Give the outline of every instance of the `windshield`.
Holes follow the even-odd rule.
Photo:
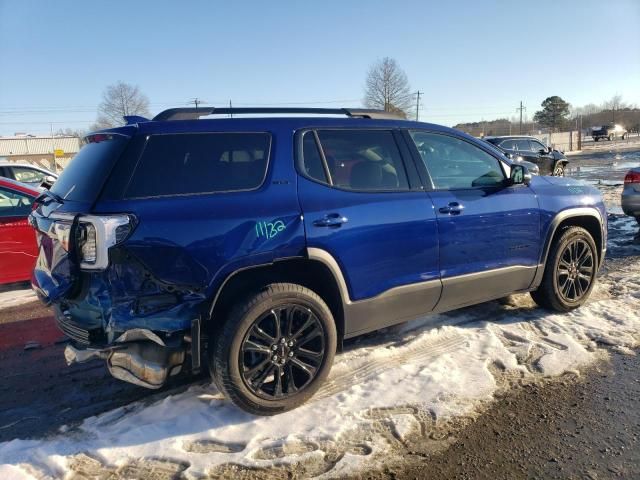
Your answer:
[[[83,202],[93,202],[98,195],[112,167],[130,138],[119,134],[97,134],[85,138],[85,144],[65,169],[51,189],[51,192],[57,195],[64,200]]]

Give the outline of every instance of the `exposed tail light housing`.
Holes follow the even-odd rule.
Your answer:
[[[624,179],[624,183],[626,184],[631,183],[640,183],[640,172],[633,171],[629,171],[626,175]]]
[[[109,249],[125,240],[135,227],[136,221],[135,216],[126,214],[112,215],[83,215],[75,216],[71,214],[53,214],[50,218],[51,222],[46,233],[52,238],[56,239],[58,243],[65,251],[69,253],[72,241],[76,249],[77,257],[82,270],[103,270],[107,268],[109,263]],[[30,215],[30,221],[37,230],[37,221]],[[74,222],[78,222],[74,230]],[[75,230],[75,235],[71,234]]]
[[[103,270],[107,268],[109,263],[109,258],[108,253],[110,248],[124,241],[132,231],[134,224],[134,218],[130,215],[84,215],[79,217],[78,222],[78,228],[76,236],[78,257],[80,262],[80,268],[84,270]]]
[[[84,144],[97,143],[98,143],[110,140],[114,138],[113,135],[105,133],[95,133],[97,134],[93,134],[86,136],[83,140]]]

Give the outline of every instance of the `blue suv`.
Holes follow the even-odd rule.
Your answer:
[[[567,178],[534,176],[489,144],[447,127],[403,120],[380,111],[341,109],[199,109],[168,109],[151,120],[128,116],[126,126],[92,133],[85,138],[85,145],[49,191],[41,194],[29,219],[37,233],[40,252],[31,282],[42,301],[53,306],[60,329],[71,339],[64,353],[68,363],[102,357],[114,377],[150,388],[159,388],[180,371],[195,372],[207,367],[218,388],[242,409],[257,414],[273,414],[293,408],[311,397],[328,375],[335,354],[343,340],[432,313],[448,311],[525,291],[542,307],[565,312],[580,306],[588,298],[606,251],[606,212],[599,192],[594,188]]]

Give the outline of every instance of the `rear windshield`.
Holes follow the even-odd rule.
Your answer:
[[[99,193],[113,165],[126,145],[129,138],[123,135],[100,134],[88,137],[85,144],[64,170],[52,187],[51,191],[64,199],[81,202],[93,202]]]
[[[195,133],[191,134],[160,134],[150,136],[145,147],[125,194],[126,198],[140,198],[249,190],[257,188],[262,184],[266,174],[270,144],[270,135],[266,133]]]

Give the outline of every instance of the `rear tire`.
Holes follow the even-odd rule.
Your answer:
[[[314,292],[300,285],[287,283],[270,284],[262,291],[251,296],[231,309],[224,324],[211,341],[211,376],[218,388],[241,409],[256,415],[273,415],[293,409],[308,400],[324,382],[332,366],[337,344],[337,333],[332,313],[324,301]]]
[[[534,301],[540,306],[544,308],[561,312],[567,312],[579,307],[587,300],[594,286],[597,272],[598,260],[598,253],[594,240],[588,231],[581,227],[570,227],[565,229],[552,246],[548,256],[542,281],[538,289],[530,293]]]

